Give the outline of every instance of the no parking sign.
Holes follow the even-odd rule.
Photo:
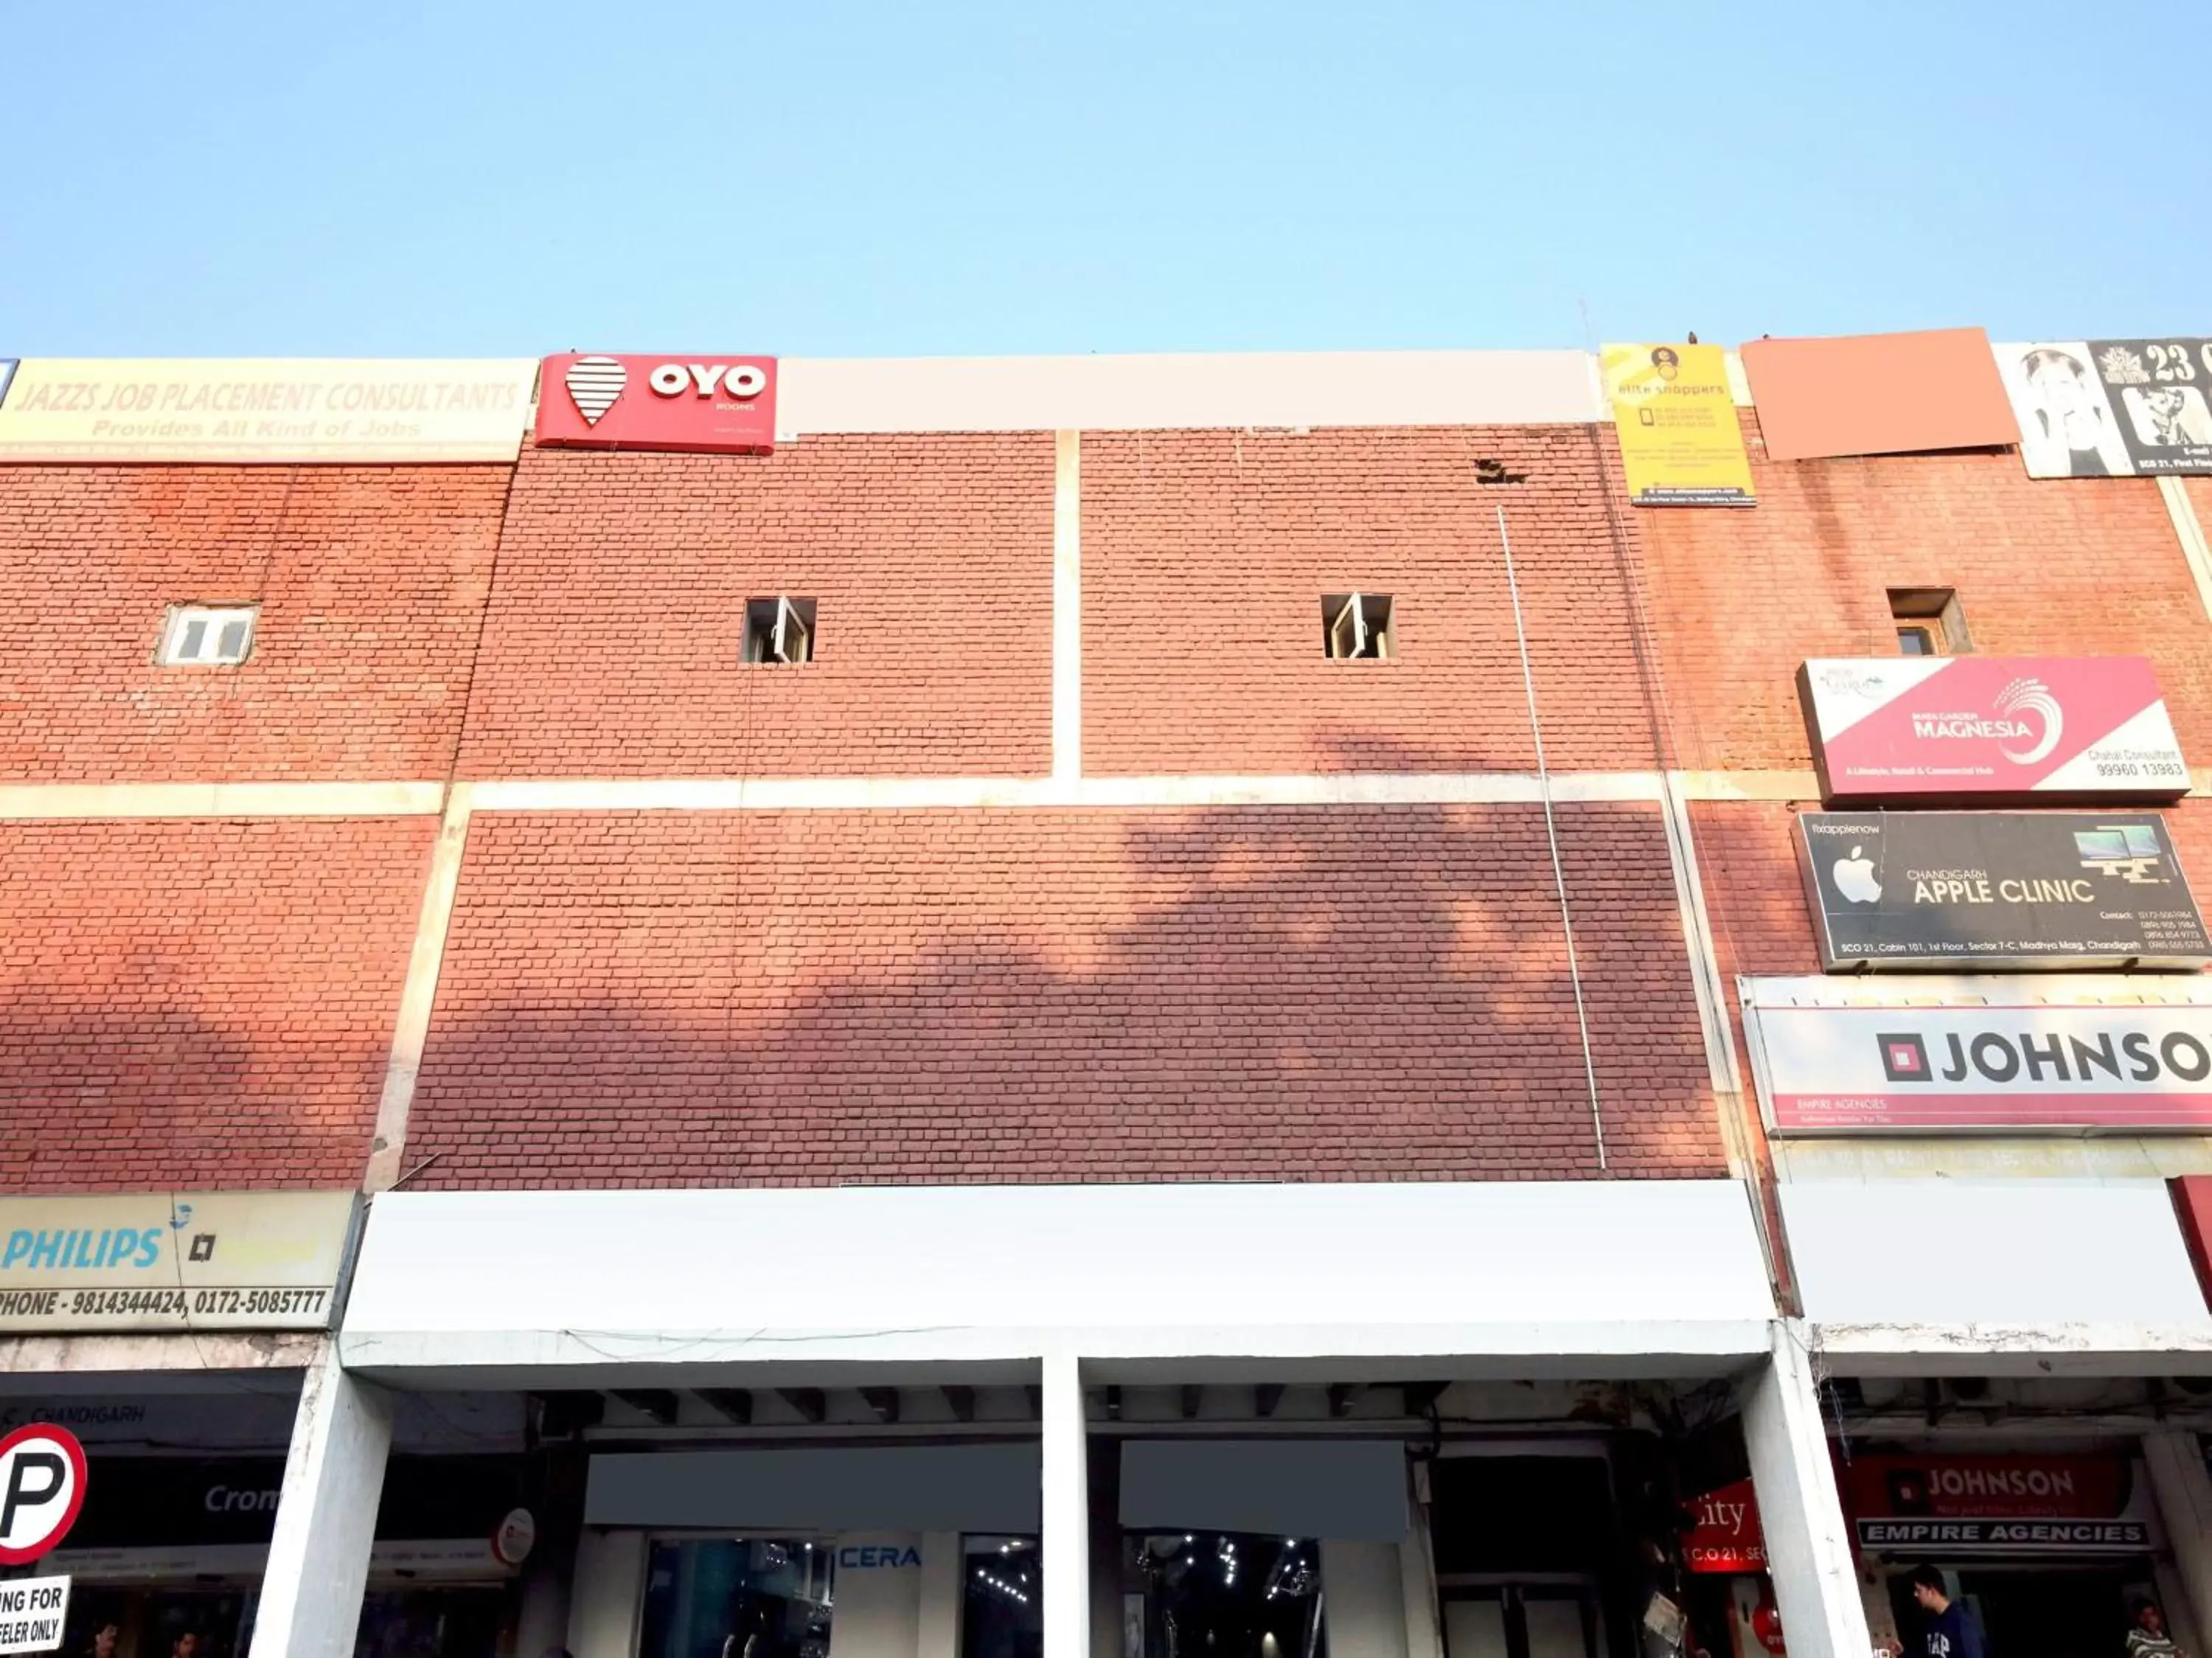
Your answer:
[[[82,1445],[69,1430],[52,1424],[33,1423],[0,1437],[0,1564],[21,1565],[44,1557],[62,1541],[82,1509],[88,1481],[88,1465]],[[58,1650],[67,1616],[70,1580],[65,1575],[0,1582],[0,1655]]]

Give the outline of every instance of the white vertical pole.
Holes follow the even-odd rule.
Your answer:
[[[251,1645],[251,1658],[350,1658],[355,1649],[391,1436],[390,1396],[342,1370],[327,1338],[304,1375]]]
[[[2188,1604],[2186,1609],[2198,1632],[2212,1627],[2212,1476],[2208,1476],[2203,1451],[2196,1432],[2162,1429],[2143,1436],[2143,1456],[2178,1576]],[[2178,1608],[2166,1608],[2170,1619]]]
[[[568,1647],[576,1658],[635,1658],[648,1560],[648,1538],[643,1531],[604,1531],[586,1528],[579,1539],[571,1593]],[[536,1658],[536,1655],[520,1655],[519,1658]]]
[[[1796,1324],[1778,1320],[1771,1325],[1771,1361],[1742,1385],[1744,1431],[1778,1606],[1792,1658],[1868,1658],[1872,1644],[1858,1584],[1856,1551],[1841,1509],[1810,1359]]]
[[[1054,579],[1053,582],[1051,770],[1055,780],[1070,783],[1081,777],[1081,732],[1082,653],[1080,527],[1080,432],[1070,430],[1056,432],[1054,512]]]
[[[1090,1658],[1091,1609],[1090,1593],[1090,1510],[1088,1490],[1087,1436],[1079,1360],[1073,1354],[1054,1354],[1043,1359],[1042,1428],[1042,1564],[1044,1587],[1043,1658]]]
[[[959,1658],[961,1618],[965,1587],[965,1561],[959,1532],[926,1533],[922,1539],[916,1658]]]

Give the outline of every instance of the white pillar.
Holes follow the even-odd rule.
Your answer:
[[[2186,1610],[2198,1632],[2212,1627],[2212,1477],[2209,1477],[2200,1442],[2194,1432],[2163,1429],[2143,1437],[2142,1454],[2178,1575],[2187,1602]]]
[[[1413,1505],[1413,1527],[1399,1549],[1404,1626],[1408,1658],[1444,1658],[1429,1522],[1429,1506],[1425,1501]]]
[[[1771,1361],[1742,1385],[1743,1428],[1778,1611],[1792,1658],[1867,1658],[1872,1648],[1857,1577],[1856,1551],[1841,1509],[1810,1361],[1796,1325],[1779,1320],[1771,1326]]]
[[[951,1532],[925,1533],[920,1545],[921,1562],[916,1658],[959,1658],[961,1620],[965,1588],[962,1533]]]
[[[574,1576],[571,1584],[568,1648],[574,1658],[635,1658],[648,1559],[648,1537],[643,1531],[602,1531],[586,1527],[578,1540]]]
[[[1400,1547],[1395,1544],[1322,1539],[1317,1545],[1326,1602],[1325,1617],[1330,1658],[1407,1658],[1405,1595]]]
[[[1087,1434],[1079,1360],[1071,1354],[1046,1356],[1042,1364],[1041,1557],[1043,1574],[1043,1658],[1090,1658],[1091,1610],[1090,1588],[1090,1514],[1088,1493]]]
[[[342,1370],[327,1339],[304,1374],[252,1641],[250,1658],[350,1658],[355,1649],[391,1435],[391,1399],[381,1390]]]

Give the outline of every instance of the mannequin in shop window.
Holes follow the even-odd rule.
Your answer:
[[[2186,1658],[2186,1655],[2172,1641],[2164,1624],[2162,1612],[2154,1601],[2142,1600],[2136,1607],[2134,1625],[2127,1634],[2125,1658]]]
[[[1921,1653],[1924,1658],[1985,1658],[1985,1644],[1980,1626],[1967,1607],[1952,1601],[1943,1574],[1933,1565],[1923,1565],[1913,1571],[1909,1580],[1915,1600],[1925,1615],[1921,1633]]]

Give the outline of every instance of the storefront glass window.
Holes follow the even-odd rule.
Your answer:
[[[971,1535],[963,1539],[964,1604],[961,1628],[961,1658],[1041,1658],[1042,1614],[1042,1567],[1037,1539],[1032,1537]]]
[[[112,1588],[87,1586],[73,1593],[63,1651],[72,1658],[242,1658],[250,1639],[252,1595],[245,1589]]]
[[[507,1598],[500,1589],[441,1589],[372,1590],[367,1594],[356,1650],[356,1658],[496,1658]]]
[[[1320,1550],[1317,1541],[1242,1533],[1130,1533],[1124,1538],[1123,1658],[1327,1658]]]
[[[731,1538],[656,1540],[651,1546],[639,1658],[829,1658],[835,1550],[819,1539]]]

